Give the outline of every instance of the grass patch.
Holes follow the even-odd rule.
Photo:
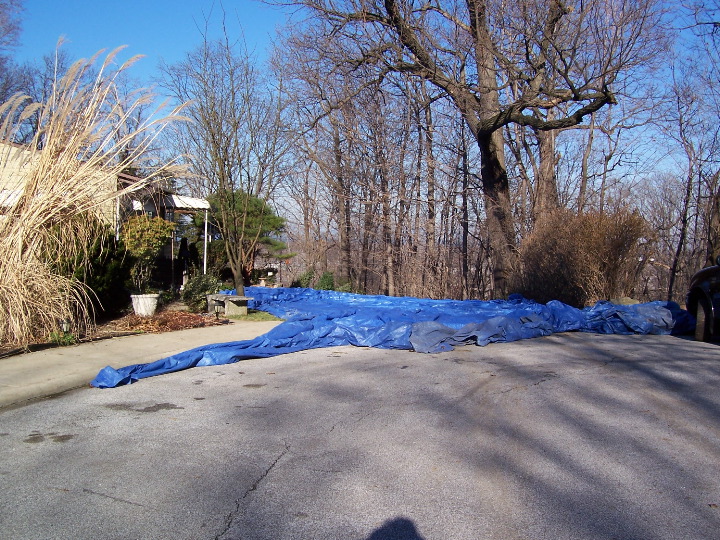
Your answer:
[[[228,319],[242,321],[281,321],[285,320],[274,316],[267,312],[250,309],[248,309],[248,315],[235,315],[227,316]]]
[[[56,331],[52,331],[49,336],[49,341],[59,346],[69,346],[73,345],[77,343],[77,339],[72,333],[66,332]]]

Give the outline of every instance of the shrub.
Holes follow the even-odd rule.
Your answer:
[[[639,214],[623,210],[608,214],[592,213],[576,215],[566,210],[559,210],[537,223],[533,232],[523,241],[520,250],[522,268],[516,274],[515,289],[527,297],[543,303],[555,299],[579,307],[591,304],[599,300],[631,295],[637,273],[644,257],[640,257],[650,232],[647,223]]]
[[[163,246],[170,241],[174,228],[174,224],[159,217],[150,217],[146,215],[130,217],[123,227],[123,239],[128,252],[135,260],[131,272],[131,277],[135,289],[141,293],[145,292],[150,283],[153,269],[155,265],[155,260]]]
[[[319,279],[315,287],[316,289],[321,290],[335,290],[334,275],[332,272],[324,272]]]
[[[71,333],[67,332],[54,331],[50,333],[48,338],[50,342],[59,346],[70,346],[76,344],[77,340],[75,336]]]
[[[117,314],[127,307],[130,299],[128,291],[120,285],[129,281],[132,258],[127,255],[122,241],[117,241],[114,236],[107,234],[96,240],[89,254],[89,267],[76,266],[75,277],[82,281],[93,291],[94,295],[90,295],[95,309],[102,315],[108,316]]]
[[[216,293],[223,288],[223,283],[215,276],[208,274],[198,274],[188,280],[183,290],[182,296],[183,300],[191,311],[196,312],[206,311],[207,307],[207,295]]]
[[[339,292],[350,293],[354,292],[353,289],[352,284],[349,282],[343,284],[336,287],[335,290]]]
[[[308,269],[303,273],[296,279],[291,283],[291,287],[298,287],[307,288],[311,286],[313,282],[315,275],[313,269]]]

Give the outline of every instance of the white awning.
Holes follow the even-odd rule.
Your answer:
[[[164,200],[166,209],[189,210],[206,210],[210,209],[210,205],[207,200],[174,194],[166,195]]]

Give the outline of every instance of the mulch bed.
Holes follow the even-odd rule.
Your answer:
[[[98,325],[96,334],[121,333],[135,332],[156,333],[227,324],[227,319],[216,320],[215,315],[200,314],[181,311],[164,310],[151,317],[142,317],[134,314],[130,314]]]

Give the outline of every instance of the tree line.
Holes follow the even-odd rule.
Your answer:
[[[260,64],[233,35],[203,42],[181,62],[159,68],[160,88],[178,102],[187,102],[188,122],[178,124],[163,141],[164,150],[185,157],[189,173],[180,181],[189,194],[219,200],[218,228],[226,240],[226,258],[239,286],[245,279],[256,245],[243,236],[243,206],[236,197],[260,198],[286,219],[282,236],[295,256],[280,263],[287,281],[311,269],[317,276],[331,271],[342,290],[395,295],[465,298],[499,298],[518,291],[544,296],[539,284],[580,304],[609,296],[682,300],[690,275],[720,254],[720,196],[718,192],[718,2],[670,4],[657,0],[520,0],[511,4],[494,0],[439,1],[385,0],[300,0],[276,3],[293,9],[293,22],[280,32],[269,62]],[[46,85],[42,67],[27,72],[24,90],[40,98]],[[46,62],[46,72],[64,59],[60,56]]]
[[[278,45],[276,60],[293,100],[299,138],[293,153],[302,175],[287,183],[298,225],[292,236],[305,265],[332,270],[354,290],[400,295],[494,298],[520,291],[538,290],[532,280],[557,281],[569,288],[585,288],[576,303],[628,295],[644,300],[662,298],[682,300],[690,275],[718,256],[717,123],[717,4],[671,6],[657,1],[502,2],[323,1],[292,2],[308,16]],[[543,258],[529,256],[542,250],[556,249]],[[595,235],[597,226],[605,230],[605,237]]]

